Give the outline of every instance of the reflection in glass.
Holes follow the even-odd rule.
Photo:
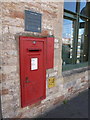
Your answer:
[[[80,5],[80,14],[85,15],[83,16],[88,16],[88,11],[89,13],[88,8],[90,3],[87,2],[87,0],[81,0]]]
[[[63,24],[63,34],[62,43],[63,41],[62,50],[62,56],[64,66],[66,64],[71,64],[72,62],[72,55],[73,41],[73,21],[66,19],[64,19]]]
[[[70,2],[65,2],[68,0],[64,0],[64,9],[74,12],[76,12],[76,0],[70,0]]]
[[[82,0],[80,3],[80,12],[85,6],[86,8],[86,4],[87,0]]]
[[[79,30],[78,41],[77,54],[77,63],[79,63],[83,62],[88,61],[88,19],[86,19],[80,18],[79,23]]]

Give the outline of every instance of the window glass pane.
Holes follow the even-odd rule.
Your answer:
[[[82,0],[80,3],[80,12],[85,6],[86,8],[86,0]]]
[[[64,9],[74,12],[76,12],[76,0],[72,0],[69,2],[65,2],[64,0]]]
[[[89,4],[87,1],[87,0],[81,0],[80,5],[80,14],[85,15],[83,16],[88,16],[88,15],[89,10],[88,12]]]
[[[62,49],[62,53],[63,65],[68,64],[72,64],[72,55],[73,41],[73,26],[74,22],[70,20],[66,19],[64,19],[63,24],[63,34],[62,43],[63,41]]]
[[[77,54],[77,63],[85,62],[88,61],[88,47],[89,49],[88,42],[89,42],[88,35],[88,19],[80,18],[79,23],[79,30],[78,41]]]

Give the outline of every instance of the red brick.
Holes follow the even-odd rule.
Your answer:
[[[49,35],[49,31],[47,30],[43,30],[41,34],[43,36],[48,36]]]
[[[4,74],[0,74],[0,84],[3,80],[4,82],[6,78],[6,75]]]
[[[53,18],[58,16],[57,15],[55,12],[51,12],[47,10],[43,10],[43,12],[49,14],[53,16]]]
[[[68,88],[68,92],[72,92],[73,91],[73,87],[69,87],[71,88]]]
[[[38,102],[34,104],[30,105],[30,109],[37,106],[41,104],[41,101]]]
[[[7,89],[2,89],[4,90],[0,90],[0,94],[5,95],[9,93],[9,90]]]
[[[9,16],[10,17],[15,18],[19,18],[24,19],[24,13],[19,11],[10,11]]]
[[[65,95],[63,95],[59,97],[55,99],[55,100],[53,105],[57,104],[63,101],[65,97],[63,96]]]
[[[84,82],[85,82],[85,76],[81,78],[81,83]]]

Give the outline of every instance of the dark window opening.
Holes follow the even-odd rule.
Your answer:
[[[89,51],[90,43],[89,38],[90,40],[89,36],[90,36],[89,34],[90,30],[89,31],[90,19],[89,11],[90,9],[90,3],[86,1],[88,0],[83,0],[83,2],[76,2],[76,0],[74,0],[74,2],[70,1],[72,2],[64,2],[64,14],[63,27],[62,44],[63,42],[62,47],[62,62],[63,66],[68,66],[66,65],[70,66],[69,65],[75,66],[77,63],[79,67],[79,64],[89,62],[90,57],[89,54],[90,54]],[[73,68],[72,66],[71,69]]]

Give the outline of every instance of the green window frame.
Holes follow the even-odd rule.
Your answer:
[[[72,64],[70,64],[62,65],[62,71],[64,71],[78,68],[85,67],[89,65],[90,65],[90,33],[89,35],[90,31],[90,28],[89,30],[90,26],[90,15],[86,16],[81,14],[80,11],[80,2],[76,2],[76,12],[74,12],[64,9],[64,19],[71,20],[75,21],[74,22],[74,26],[73,29],[74,27],[73,40],[73,48],[72,57],[73,55],[72,60]],[[88,36],[88,40],[89,42],[88,45],[89,43],[88,48],[89,46],[88,51],[88,61],[79,63],[76,63],[77,59],[77,52],[78,42],[79,28],[79,21],[80,17],[81,17],[88,20],[88,30],[89,28],[88,33],[89,31]],[[88,2],[89,6],[88,10],[90,10],[90,2],[89,4]]]

